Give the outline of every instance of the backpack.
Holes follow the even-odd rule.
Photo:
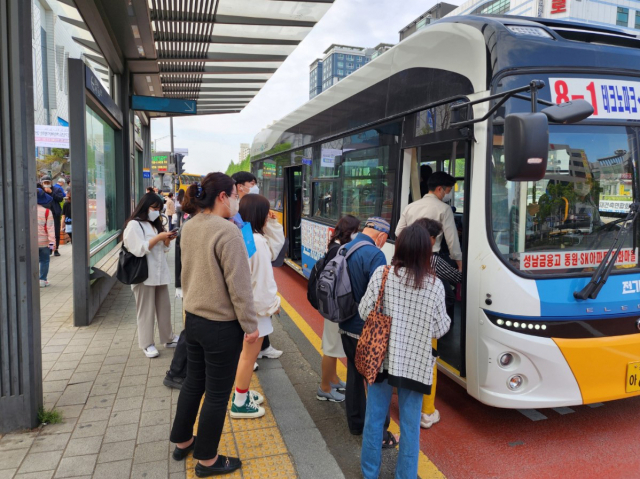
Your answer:
[[[324,256],[319,259],[312,268],[308,281],[308,285],[307,298],[310,304],[317,310],[318,308],[318,301],[316,292],[318,275],[324,268],[326,264],[329,260],[334,258],[341,245],[334,243]]]
[[[361,241],[346,249],[347,245],[341,246],[334,258],[327,263],[317,276],[316,293],[318,304],[318,311],[325,318],[336,323],[341,323],[351,318],[357,314],[358,310],[358,304],[355,300],[352,291],[351,283],[348,270],[347,260],[356,250],[371,243],[365,241]]]

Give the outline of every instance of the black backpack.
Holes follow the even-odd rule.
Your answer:
[[[318,308],[318,302],[316,290],[317,280],[318,275],[324,268],[329,261],[334,258],[340,247],[339,243],[334,243],[330,247],[325,256],[321,257],[315,264],[310,273],[308,284],[307,298],[310,304],[317,310]]]

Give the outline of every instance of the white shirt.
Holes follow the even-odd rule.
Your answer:
[[[251,279],[255,309],[258,317],[267,317],[277,312],[280,306],[280,299],[277,295],[277,285],[274,278],[273,269],[271,262],[272,254],[267,238],[255,232],[253,235],[256,248],[256,252],[249,259],[249,264],[251,272]]]
[[[170,248],[165,246],[163,242],[158,242],[150,251],[148,242],[158,234],[153,226],[149,222],[132,220],[130,221],[125,229],[123,237],[124,245],[130,253],[138,257],[146,256],[148,267],[148,278],[142,283],[147,286],[152,286],[167,285],[171,283],[171,277],[166,255]]]

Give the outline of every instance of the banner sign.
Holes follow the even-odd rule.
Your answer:
[[[600,200],[599,205],[599,211],[602,212],[625,213],[629,213],[629,208],[633,201],[620,201]]]
[[[39,125],[35,125],[35,147],[56,148],[69,149],[69,127],[61,126]]]
[[[143,178],[151,178],[151,172],[149,168],[143,168]]]
[[[602,261],[608,250],[586,250],[584,251],[571,251],[536,253],[520,253],[519,256],[521,270],[533,271],[538,270],[561,269],[574,268],[597,267]],[[630,265],[632,266],[637,264],[637,252],[630,248],[622,248],[616,260],[616,265]]]
[[[561,103],[581,99],[588,101],[594,107],[594,114],[588,119],[635,120],[640,120],[640,82],[623,80],[567,78],[567,79],[550,78],[552,100],[557,103]]]
[[[324,147],[321,151],[321,167],[329,167],[333,168],[335,165],[335,157],[342,155],[342,149],[324,149]]]
[[[151,165],[152,169],[158,172],[166,173],[168,166],[168,155],[158,155],[156,156],[152,156],[151,161]]]
[[[327,250],[327,244],[335,229],[326,225],[316,223],[303,219],[301,223],[302,249],[302,260],[303,272],[307,278],[309,277],[311,270],[317,261],[324,256]]]

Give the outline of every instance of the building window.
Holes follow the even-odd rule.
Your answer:
[[[337,62],[337,68],[344,68],[344,62]]]
[[[635,18],[635,27],[636,29],[640,29],[640,11],[636,11]]]
[[[344,60],[342,59],[344,59],[344,55],[342,54],[338,54],[338,59]]]
[[[362,58],[361,56],[357,56],[356,58],[356,62],[362,62]]]
[[[354,68],[354,64],[352,63],[347,63],[347,68],[352,69]]]
[[[338,69],[337,71],[337,75],[341,76],[344,75],[344,71],[342,69]]]
[[[482,4],[470,13],[471,15],[476,14],[500,14],[508,12],[510,9],[510,0],[492,0]]]
[[[617,14],[616,23],[619,26],[629,27],[628,26],[629,8],[618,7],[617,10]]]
[[[353,55],[347,55],[346,59],[349,61],[353,61],[354,58]]]

